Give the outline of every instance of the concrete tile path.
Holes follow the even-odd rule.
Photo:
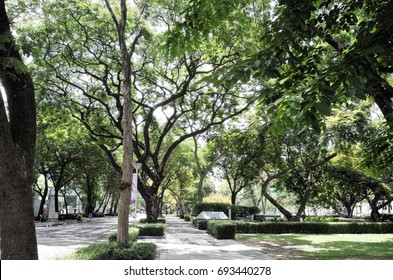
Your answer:
[[[141,242],[154,242],[157,246],[157,255],[156,259],[161,260],[271,260],[272,258],[258,251],[253,248],[240,243],[235,240],[218,240],[205,232],[192,227],[190,223],[183,220],[177,217],[167,216],[166,219],[166,223],[167,229],[164,237],[152,238],[154,237],[141,237],[137,240]]]

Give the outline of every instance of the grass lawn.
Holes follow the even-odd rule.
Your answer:
[[[331,234],[327,235],[305,234],[236,234],[236,239],[241,242],[252,246],[276,259],[281,259],[334,260],[343,260],[347,259],[356,260],[389,260],[393,259],[393,234]]]

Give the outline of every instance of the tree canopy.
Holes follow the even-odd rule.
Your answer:
[[[56,191],[65,194],[70,187],[86,202],[88,212],[100,208],[104,201],[119,202],[119,242],[127,242],[127,229],[132,172],[135,162],[141,163],[138,190],[144,200],[148,219],[156,219],[161,213],[165,200],[178,208],[181,215],[194,201],[203,201],[203,182],[206,177],[214,173],[226,181],[234,204],[240,194],[245,193],[255,204],[265,198],[290,220],[299,220],[307,205],[321,205],[325,207],[344,207],[350,217],[356,202],[367,201],[372,209],[373,219],[379,219],[379,209],[392,201],[393,115],[393,20],[393,5],[391,1],[330,0],[272,1],[260,0],[102,1],[86,0],[52,1],[25,0],[21,1],[1,1],[0,42],[0,73],[2,94],[0,100],[1,147],[0,152],[0,185],[5,191],[11,176],[4,161],[9,158],[22,159],[14,162],[13,169],[26,171],[20,185],[26,197],[36,172],[44,176],[45,186],[36,186],[36,191],[44,202],[50,180]],[[280,201],[283,192],[292,198],[297,210],[292,212]]]

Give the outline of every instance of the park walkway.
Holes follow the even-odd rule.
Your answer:
[[[252,248],[240,243],[235,240],[218,240],[205,232],[192,227],[190,223],[183,220],[177,217],[167,216],[166,219],[166,223],[167,229],[164,237],[140,237],[139,241],[152,242],[157,245],[157,254],[156,259],[161,260],[268,260],[272,258]]]

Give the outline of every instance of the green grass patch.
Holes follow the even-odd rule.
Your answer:
[[[106,243],[95,243],[79,250],[66,259],[71,260],[153,260],[155,256],[156,252],[156,245],[152,243],[137,243],[121,244],[114,242],[110,242]]]
[[[257,248],[275,258],[275,256],[279,259],[298,259],[335,260],[344,260],[348,259],[355,260],[382,260],[393,259],[393,234],[320,234],[316,235],[310,234],[237,234],[235,238],[242,242]]]

